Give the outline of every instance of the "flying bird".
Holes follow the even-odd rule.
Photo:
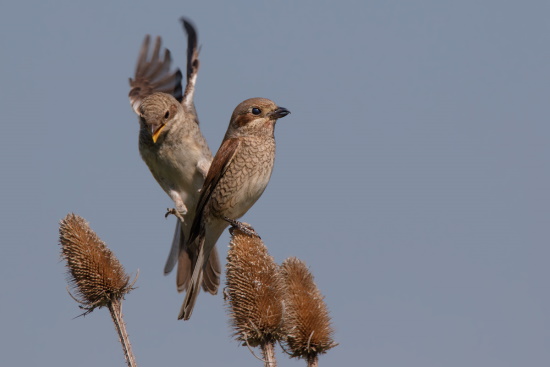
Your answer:
[[[180,70],[170,71],[172,61],[170,52],[167,48],[162,51],[161,38],[157,36],[150,56],[150,35],[145,37],[138,59],[134,78],[129,80],[131,88],[129,95],[131,105],[139,118],[139,152],[156,181],[174,202],[175,208],[168,211],[166,215],[174,213],[178,218],[170,252],[164,268],[164,273],[168,275],[178,263],[176,282],[179,293],[187,288],[198,253],[198,248],[186,246],[194,218],[200,190],[206,177],[212,158],[211,152],[199,128],[199,122],[194,104],[195,85],[199,68],[197,37],[196,29],[189,20],[182,18],[181,22],[187,34],[188,41],[187,56],[187,84],[185,90],[182,89],[182,74]],[[205,266],[205,275],[200,285],[211,294],[217,293],[221,268],[217,252],[213,251]]]
[[[196,209],[196,213],[187,244],[188,248],[198,252],[198,256],[181,310],[178,318],[188,320],[191,316],[203,279],[208,276],[208,265],[215,252],[215,243],[229,224],[239,227],[248,232],[254,234],[237,220],[247,212],[263,193],[271,177],[275,156],[274,128],[277,120],[291,113],[286,108],[278,107],[272,100],[261,98],[253,98],[244,101],[237,106],[232,114],[226,134],[213,160],[201,190]]]

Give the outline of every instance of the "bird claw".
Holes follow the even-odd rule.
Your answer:
[[[165,212],[165,217],[166,219],[169,215],[173,215],[176,216],[182,223],[184,222],[183,213],[180,212],[174,208],[168,208],[166,214]]]
[[[247,235],[253,237],[257,237],[261,239],[261,238],[251,225],[226,217],[222,218],[229,223],[232,227],[237,229]]]

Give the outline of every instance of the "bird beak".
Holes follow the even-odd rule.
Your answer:
[[[269,113],[269,114],[271,117],[276,119],[284,117],[291,113],[290,112],[290,111],[283,107],[278,107],[277,109]]]
[[[159,137],[161,132],[164,128],[167,125],[163,124],[159,124],[161,125],[151,125],[151,131],[153,142],[156,143]]]

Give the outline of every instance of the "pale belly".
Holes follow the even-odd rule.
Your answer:
[[[261,196],[268,184],[271,173],[270,172],[249,181],[238,187],[236,192],[232,198],[230,209],[226,212],[226,216],[232,219],[240,219],[248,211]]]

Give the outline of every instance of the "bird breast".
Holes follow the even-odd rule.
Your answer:
[[[221,178],[217,188],[212,198],[213,200],[214,210],[227,217],[234,219],[242,217],[259,198],[265,189],[269,181],[273,169],[275,153],[275,144],[273,139],[260,142],[256,139],[245,139],[223,177]]]

